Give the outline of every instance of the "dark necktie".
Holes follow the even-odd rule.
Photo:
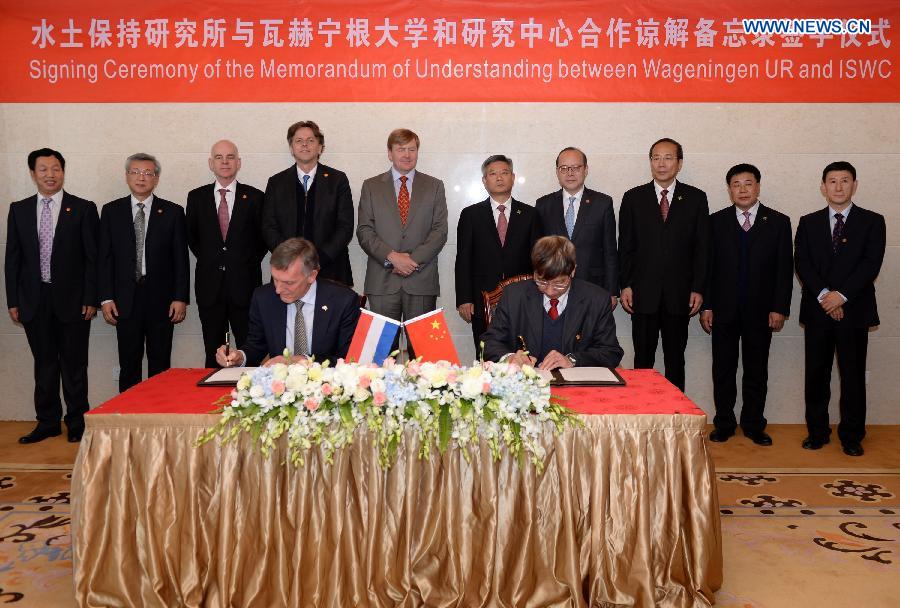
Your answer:
[[[844,216],[840,213],[834,214],[835,223],[832,236],[833,253],[837,253],[838,245],[842,238],[844,229]]]
[[[302,313],[304,303],[301,299],[295,302],[296,311],[295,315],[294,342],[293,354],[296,356],[300,355],[304,356],[308,354],[307,343],[307,331],[304,317]]]
[[[667,221],[667,217],[669,212],[669,201],[667,197],[668,190],[664,188],[661,192],[660,205],[660,212],[663,222]]]
[[[51,198],[41,198],[42,205],[38,235],[39,237],[40,269],[42,282],[49,283],[51,280],[51,267],[52,245],[53,236],[52,229],[52,214],[51,205],[53,201]]]
[[[550,304],[550,308],[548,314],[552,321],[558,319],[559,313],[557,307],[559,300],[555,298],[552,298],[549,300]]]

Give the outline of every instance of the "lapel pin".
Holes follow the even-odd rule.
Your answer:
[[[327,177],[326,178],[330,175],[327,173],[323,173],[323,177]]]
[[[679,201],[683,200],[682,199],[682,196],[678,196],[677,199]]]
[[[843,243],[847,243],[847,239],[845,238],[844,238],[840,241]]]
[[[328,306],[326,305],[322,305],[321,308],[323,311],[327,311],[328,310]]]
[[[71,208],[70,207],[66,207],[66,212],[71,212]]]
[[[242,199],[247,199],[247,195],[245,194],[243,194],[242,197]]]
[[[521,214],[521,210],[519,210],[521,209],[517,210],[517,215],[520,215]]]
[[[590,204],[591,202],[592,201],[588,198],[587,198],[582,201],[585,204]]]
[[[576,334],[576,338],[575,336],[576,341],[580,341],[581,339],[581,334]]]
[[[157,210],[158,215],[163,213],[163,211],[161,208]]]
[[[763,216],[762,219],[763,221],[767,221],[767,216]]]

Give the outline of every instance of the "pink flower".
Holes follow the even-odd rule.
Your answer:
[[[310,411],[314,411],[318,409],[319,403],[313,398],[309,396],[304,403],[305,407]]]
[[[418,360],[414,360],[407,363],[407,371],[408,375],[412,377],[416,376],[420,374],[420,364]]]
[[[457,374],[455,371],[451,371],[448,375],[447,380],[448,384],[452,384],[456,383],[457,379]]]
[[[490,383],[486,382],[483,383],[482,392],[484,394],[488,394],[490,391],[490,387],[491,389]]]
[[[376,392],[373,396],[373,403],[377,406],[382,407],[386,402],[386,394],[383,392]]]
[[[272,382],[271,387],[273,392],[277,397],[284,393],[285,389],[285,385],[283,381],[276,380]]]
[[[367,376],[364,375],[359,377],[358,385],[362,388],[366,389],[370,386],[371,382],[371,378]]]
[[[385,367],[390,367],[394,365],[396,360],[392,357],[387,357],[383,362],[382,366]]]
[[[328,383],[326,383],[322,385],[321,390],[324,396],[329,396],[331,395],[333,391],[332,386]]]

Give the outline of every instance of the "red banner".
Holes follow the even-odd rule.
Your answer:
[[[859,3],[801,0],[797,3],[688,0],[678,3],[645,0],[631,4],[601,0],[555,3],[454,0],[427,3],[395,0],[342,2],[270,0],[223,0],[213,3],[162,1],[135,4],[100,0],[59,0],[41,5],[7,0],[0,5],[0,36],[4,43],[0,102],[486,101],[801,102],[898,102],[900,93],[894,24],[900,28],[900,4],[895,0],[875,0]]]

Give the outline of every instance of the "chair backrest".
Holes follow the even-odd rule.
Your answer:
[[[483,310],[485,322],[485,328],[489,327],[492,320],[494,311],[501,298],[504,288],[511,284],[526,280],[532,280],[533,274],[521,274],[501,281],[492,291],[481,291],[483,302]]]

